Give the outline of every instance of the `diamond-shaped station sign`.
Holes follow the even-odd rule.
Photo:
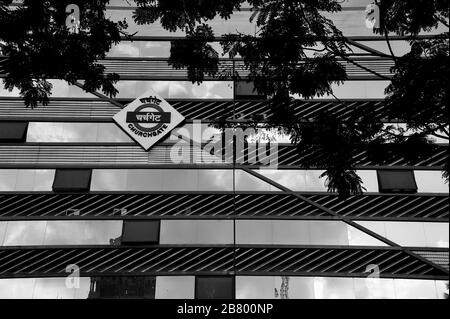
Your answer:
[[[177,111],[164,99],[152,90],[148,90],[146,93],[142,94],[114,116],[113,119],[122,129],[147,151],[149,149],[164,136],[172,130],[185,119],[181,114]]]

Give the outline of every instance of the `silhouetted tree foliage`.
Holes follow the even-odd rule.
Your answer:
[[[391,56],[395,63],[393,80],[386,90],[386,113],[391,121],[406,123],[406,129],[392,125],[385,125],[368,114],[355,114],[346,122],[336,119],[333,114],[325,114],[315,123],[307,123],[296,117],[289,104],[292,94],[297,94],[304,98],[332,94],[332,83],[340,84],[347,79],[346,72],[339,60],[345,60],[354,63],[349,56],[351,50],[346,44],[346,39],[330,20],[323,17],[323,12],[336,12],[341,10],[338,1],[328,0],[295,1],[291,0],[271,1],[256,0],[248,1],[254,12],[251,19],[255,20],[258,31],[255,35],[237,34],[225,34],[222,43],[223,52],[232,58],[241,56],[249,73],[249,80],[254,82],[256,90],[261,94],[268,96],[275,114],[270,125],[283,128],[297,145],[301,155],[314,151],[323,154],[310,161],[312,157],[302,156],[303,167],[326,167],[325,174],[329,190],[337,191],[343,196],[360,193],[363,188],[355,169],[355,153],[365,149],[373,161],[383,165],[401,156],[412,162],[431,155],[436,146],[429,138],[430,135],[448,139],[448,33],[436,39],[422,41],[416,37],[420,31],[430,31],[441,23],[448,27],[448,0],[421,1],[389,0],[381,1],[382,25],[374,32],[386,35],[386,40],[390,48],[388,33],[410,36],[411,52],[401,57]],[[193,52],[203,52],[194,42],[174,41],[172,45],[171,60],[174,65],[189,68],[194,64],[196,72],[190,72],[192,82],[199,82],[203,79],[202,68],[196,58],[190,61],[183,52],[190,51],[185,46],[191,46]],[[189,13],[182,17],[190,29],[197,23],[204,23],[218,13],[205,4],[203,16],[195,15],[195,19],[191,19]],[[161,7],[162,19],[169,18],[163,9],[172,1],[139,1]],[[220,71],[213,64],[216,60],[206,59],[204,73],[213,74]],[[444,177],[448,178],[448,163],[444,169]],[[177,1],[177,10],[181,12],[182,1]],[[183,29],[182,22],[178,20],[178,28]],[[204,4],[208,1],[200,1],[196,4]],[[203,41],[205,47],[210,45]],[[233,3],[237,9],[239,4]]]
[[[18,88],[27,106],[36,106],[38,102],[46,104],[51,93],[52,84],[47,79],[63,79],[72,84],[79,79],[85,79],[84,86],[86,90],[91,91],[100,89],[109,96],[114,96],[118,92],[114,85],[118,78],[118,74],[104,74],[104,66],[96,61],[104,57],[113,44],[120,42],[120,31],[126,27],[125,22],[114,23],[105,17],[105,7],[109,0],[24,0],[21,6],[9,9],[5,6],[12,1],[1,0],[3,5],[0,15],[0,32],[1,54],[7,57],[1,64],[1,69],[9,75],[4,79],[5,88],[9,89]],[[79,33],[70,33],[66,25],[66,16],[65,9],[68,4],[77,4],[82,12],[81,16]]]
[[[274,115],[268,125],[290,134],[293,142],[297,144],[303,167],[324,167],[329,190],[339,192],[343,197],[363,191],[360,178],[356,173],[356,154],[364,149],[373,161],[382,164],[402,156],[411,161],[429,156],[436,146],[428,136],[434,136],[448,139],[448,72],[449,62],[448,41],[448,0],[384,0],[380,2],[382,20],[381,27],[373,32],[385,36],[394,64],[392,81],[386,89],[387,121],[406,123],[406,129],[384,124],[370,113],[354,112],[348,120],[337,119],[333,113],[324,113],[314,122],[299,118],[292,110],[292,95],[308,98],[332,94],[332,85],[343,83],[348,77],[340,60],[359,66],[351,57],[352,50],[342,32],[323,14],[341,11],[340,0],[247,0],[253,11],[251,19],[256,23],[257,31],[252,35],[239,33],[215,35],[207,22],[214,18],[228,19],[234,10],[239,10],[244,0],[134,0],[138,7],[132,16],[138,24],[151,24],[159,20],[164,28],[170,31],[184,30],[187,39],[172,41],[169,63],[175,68],[186,68],[191,81],[201,83],[206,75],[221,78],[240,79],[233,68],[220,69],[218,55],[210,44],[215,36],[222,36],[221,46],[225,55],[231,58],[240,57],[249,73],[248,80],[253,82],[258,93],[267,97]],[[79,78],[87,78],[86,87],[93,90],[100,89],[112,96],[116,93],[113,84],[117,79],[117,75],[105,75],[101,66],[94,61],[103,57],[113,43],[117,41],[124,25],[106,20],[103,13],[106,0],[96,2],[98,7],[86,3],[89,13],[82,20],[82,32],[77,35],[69,34],[56,17],[52,19],[61,1],[48,1],[51,5],[46,7],[43,0],[25,1],[25,7],[15,12],[2,8],[0,19],[0,40],[6,43],[2,51],[8,58],[5,65],[10,73],[6,79],[6,86],[10,89],[18,86],[28,105],[35,105],[37,101],[45,101],[51,88],[46,78],[62,78],[72,83]],[[388,39],[391,33],[409,36],[411,51],[403,56],[395,56]],[[418,37],[419,32],[431,30],[443,24],[447,31],[434,39],[425,40]],[[311,152],[321,153],[313,159],[305,155]],[[444,175],[448,180],[448,160]]]
[[[214,35],[212,29],[209,25],[204,24],[198,26],[193,30],[186,31],[186,39],[180,40],[172,43],[169,61],[169,65],[172,65],[175,69],[187,68],[188,77],[191,79],[195,79],[196,82],[201,83],[204,79],[204,74],[215,75],[218,71],[218,62],[219,58],[217,53],[208,42],[214,41]]]

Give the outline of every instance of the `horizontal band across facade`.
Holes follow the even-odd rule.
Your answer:
[[[0,220],[27,219],[81,219],[85,218],[106,219],[151,218],[175,218],[179,219],[202,218],[227,219],[234,218],[271,219],[333,218],[335,217],[297,197],[290,194],[248,193],[241,192],[234,194],[221,192],[215,193],[185,193],[181,192],[173,193],[98,193],[76,194],[34,193],[10,193],[0,193]],[[401,220],[448,221],[449,215],[449,199],[446,194],[438,195],[365,195],[351,196],[345,200],[340,199],[336,194],[302,194],[307,198],[329,209],[342,216],[363,220]],[[75,211],[78,215],[74,216]]]
[[[115,73],[119,74],[121,80],[189,80],[187,70],[185,69],[174,69],[168,62],[168,58],[132,58],[128,59],[122,58],[109,58],[98,62],[105,66],[105,73]],[[349,80],[387,80],[379,76],[388,77],[392,76],[390,70],[394,65],[394,61],[389,58],[361,58],[352,58],[359,66],[342,60],[341,63],[345,68]],[[245,78],[249,76],[249,71],[245,66],[243,60],[236,60],[225,59],[219,60],[217,76],[210,76],[205,73],[205,80],[228,81],[234,79],[226,74],[239,74],[239,78]],[[380,76],[375,75],[365,69],[368,69],[381,75]],[[5,74],[0,70],[0,77],[5,77]]]
[[[112,117],[121,109],[106,101],[87,98],[51,98],[48,106],[39,106],[33,109],[25,107],[24,101],[20,98],[0,97],[0,120],[36,121],[49,122],[112,122]],[[234,123],[252,120],[262,123],[269,121],[273,116],[272,109],[277,107],[264,100],[189,99],[167,99],[168,102],[190,122],[197,120],[204,122],[225,122],[233,118]],[[337,119],[344,121],[351,120],[353,114],[364,114],[372,116],[373,120],[378,120],[384,122],[397,122],[396,119],[389,118],[383,100],[378,99],[362,100],[292,100],[291,105],[294,114],[305,121],[317,120],[318,116],[325,113],[335,115]],[[131,101],[130,99],[115,99],[124,106]],[[444,109],[441,115],[445,115]]]
[[[367,277],[366,266],[370,264],[378,264],[382,278],[413,278],[446,279],[447,273],[399,249],[348,248],[320,248],[242,247],[176,247],[117,247],[67,248],[45,247],[32,249],[15,247],[14,249],[0,249],[0,278],[54,276],[64,276],[67,265],[74,264],[79,267],[81,276],[125,274],[139,274],[156,275],[173,274],[196,275],[200,273],[221,274],[225,273],[270,275],[283,273],[299,275],[313,275],[318,273],[322,276],[331,275],[362,277]]]
[[[80,144],[34,143],[6,144],[2,143],[0,147],[0,168],[23,167],[42,168],[57,167],[67,165],[75,167],[114,167],[119,168],[132,166],[143,168],[170,167],[193,167],[202,166],[214,168],[223,165],[233,164],[232,154],[228,154],[224,148],[212,154],[206,149],[199,147],[193,147],[185,144],[176,146],[175,151],[172,145],[156,146],[147,152],[138,146],[129,143],[123,144]],[[280,168],[324,168],[320,166],[302,166],[302,163],[321,163],[323,158],[326,154],[316,150],[299,152],[295,146],[289,145],[277,145],[276,149],[272,148],[264,156],[259,155],[260,150],[251,143],[250,147],[246,147],[240,152],[236,154],[235,164],[245,166],[262,167],[275,164]],[[393,153],[392,157],[383,163],[374,162],[365,150],[357,151],[353,154],[356,168],[396,167],[432,167],[440,170],[446,163],[448,156],[448,146],[440,145],[427,157],[414,160],[407,159],[398,154]],[[176,150],[183,151],[183,156],[179,155]]]

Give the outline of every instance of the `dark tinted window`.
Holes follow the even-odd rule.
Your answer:
[[[29,122],[0,122],[0,142],[25,142],[27,133],[28,123]]]
[[[418,192],[413,170],[378,170],[377,173],[379,188],[379,192],[391,192],[414,193]]]
[[[255,89],[254,84],[253,82],[241,81],[236,81],[234,85],[234,93],[235,99],[263,99],[267,98],[263,95],[259,95],[257,91]]]
[[[122,243],[126,244],[153,243],[159,243],[159,221],[151,220],[126,220],[123,224],[123,228]]]
[[[200,276],[196,278],[196,293],[195,295],[197,299],[234,299],[234,278],[225,276]]]
[[[91,280],[88,299],[111,298],[118,298],[122,299],[126,298],[141,299],[155,299],[155,287],[156,277],[138,276],[124,276],[122,277],[92,277]]]
[[[92,172],[90,169],[57,169],[55,175],[53,186],[53,190],[58,192],[63,191],[89,191],[90,187],[91,178]]]

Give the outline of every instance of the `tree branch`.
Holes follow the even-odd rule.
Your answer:
[[[388,47],[388,48],[393,59],[395,60],[399,57],[395,56],[395,55],[391,46],[391,43],[390,43],[387,29],[384,29],[384,33],[385,37]]]

